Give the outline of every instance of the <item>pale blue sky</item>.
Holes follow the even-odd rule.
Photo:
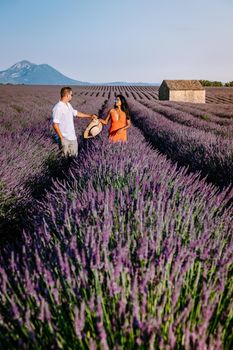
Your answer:
[[[67,76],[77,80],[95,82],[125,81],[138,82],[160,82],[164,79],[203,79],[227,81],[233,80],[233,0],[121,0],[115,1],[103,0],[0,0],[0,71],[8,68],[16,62],[25,59],[37,64],[47,63]]]

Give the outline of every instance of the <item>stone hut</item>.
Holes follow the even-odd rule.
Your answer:
[[[159,100],[166,100],[184,102],[201,103],[205,103],[205,89],[202,85],[198,80],[163,80],[163,81],[159,88]]]

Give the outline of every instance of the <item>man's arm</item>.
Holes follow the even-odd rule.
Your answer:
[[[53,126],[55,130],[61,141],[62,142],[63,141],[63,137],[60,130],[59,125],[58,123],[53,123]]]
[[[86,114],[78,111],[76,116],[80,118],[90,118],[95,119],[98,117],[96,115],[92,114]]]

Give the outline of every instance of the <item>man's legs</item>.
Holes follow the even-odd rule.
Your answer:
[[[78,145],[77,140],[72,140],[74,141],[69,141],[69,155],[72,156],[77,156],[78,154]]]
[[[63,155],[66,156],[77,156],[78,152],[78,145],[77,140],[73,140],[71,141],[64,138],[62,143],[62,147],[61,147]]]

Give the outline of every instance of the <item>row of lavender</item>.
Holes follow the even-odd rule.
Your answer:
[[[59,100],[59,89],[32,87],[17,87],[7,87],[2,91],[0,103],[0,132],[1,136],[0,141],[1,152],[0,159],[1,164],[0,173],[0,227],[1,231],[5,231],[6,220],[13,222],[20,213],[20,211],[27,207],[33,199],[31,194],[39,191],[43,186],[48,185],[51,177],[51,172],[60,172],[59,168],[64,166],[58,158],[58,146],[51,136],[51,112],[52,106]],[[86,112],[94,113],[101,107],[105,100],[104,98],[85,98],[80,97],[74,88],[74,106],[77,105]],[[76,122],[80,137],[88,121],[82,122],[80,120]],[[2,232],[0,239],[4,236],[8,233]],[[12,227],[13,232],[16,228]]]
[[[232,222],[230,202],[233,195],[229,190],[219,191],[193,174],[188,176],[184,168],[178,170],[166,157],[151,149],[140,132],[133,126],[129,131],[129,142],[125,144],[108,144],[105,130],[99,137],[84,144],[79,156],[71,165],[66,181],[56,182],[44,201],[35,205],[38,213],[34,218],[35,226],[34,231],[24,233],[24,243],[21,252],[6,250],[5,259],[0,258],[0,348],[21,349],[146,349],[231,349],[233,344],[232,329],[232,261],[233,257],[231,228]],[[111,100],[102,112],[104,116],[112,104]]]
[[[152,142],[154,146],[174,161],[178,162],[181,165],[188,165],[192,171],[199,171],[211,181],[222,187],[233,183],[233,144],[231,139],[214,134],[214,133],[183,125],[175,121],[170,120],[166,117],[169,113],[170,118],[176,118],[177,115],[183,115],[186,117],[184,112],[177,112],[169,107],[163,106],[159,104],[153,107],[153,110],[134,100],[128,100],[132,114],[133,122],[143,131],[145,136]]]
[[[227,118],[227,113],[225,113],[225,117],[220,117],[211,113],[207,114],[199,107],[190,106],[186,104],[181,104],[173,102],[161,101],[154,101],[154,102],[142,100],[141,103],[147,107],[161,114],[171,120],[180,124],[203,130],[207,132],[211,132],[224,137],[233,139],[233,118]]]
[[[81,95],[88,96],[88,95],[97,96],[102,95],[103,97],[107,97],[109,93],[121,93],[125,94],[127,98],[133,98],[137,100],[144,99],[151,101],[155,101],[159,99],[158,96],[158,86],[88,86],[84,87],[79,87]],[[224,115],[226,111],[232,118],[233,114],[232,110],[233,98],[233,88],[206,88],[206,105],[199,104],[198,108],[203,108],[211,109],[213,113],[216,112]],[[193,109],[197,108],[197,104],[194,104]],[[182,105],[185,106],[185,104]]]
[[[161,110],[167,117],[189,126],[193,126],[197,128],[203,128],[208,131],[213,131],[218,134],[223,135],[227,134],[227,136],[232,137],[233,113],[232,104],[211,103],[204,104],[175,102],[167,101],[160,101],[156,98],[157,92],[157,88],[150,89],[143,87],[111,87],[111,89],[107,87],[97,87],[87,87],[84,89],[80,89],[80,95],[85,96],[98,97],[100,93],[109,98],[110,93],[115,94],[120,93],[124,94],[126,98],[129,98],[140,102],[151,108],[161,108]],[[173,109],[169,112],[169,107]],[[184,113],[179,113],[180,111]]]
[[[208,121],[214,122],[220,125],[227,125],[231,123],[232,123],[233,115],[233,109],[231,104],[219,104],[213,103],[209,104],[197,103],[175,102],[169,102],[168,100],[167,105],[172,105],[179,110],[186,111],[199,118],[205,119]],[[166,101],[162,102],[166,105]]]
[[[159,101],[158,92],[158,86],[87,86],[83,86],[78,88],[82,96],[88,96],[97,97],[101,96],[107,98],[110,93],[116,94],[121,93],[125,94],[126,98],[133,98],[137,100],[145,99],[151,101]],[[232,107],[233,101],[233,88],[223,88],[219,89],[215,88],[206,88],[206,104],[199,104],[197,108],[203,109],[207,109],[209,114],[209,108],[214,114],[216,110],[216,112],[221,115],[225,116],[225,112],[231,117],[233,117]],[[193,110],[195,110],[197,106],[196,102],[193,106]],[[187,104],[182,104],[183,107]]]
[[[2,167],[0,172],[1,178],[0,189],[1,193],[0,208],[0,217],[4,216],[8,209],[14,207],[13,203],[20,202],[16,199],[27,201],[30,196],[31,186],[44,169],[47,173],[49,165],[56,163],[57,147],[52,141],[49,126],[51,119],[52,102],[58,99],[58,89],[54,87],[47,88],[43,87],[22,87],[4,87],[4,93],[1,94],[0,109],[1,124],[0,128],[2,149],[1,158]],[[186,151],[189,144],[184,136],[178,141],[182,144],[177,155],[176,148],[166,147],[167,142],[158,130],[161,140],[154,135],[153,140],[158,148],[180,163],[191,165],[191,170],[200,170],[205,174],[210,171],[210,180],[222,185],[228,184],[230,180],[228,174],[232,172],[231,164],[232,160],[232,153],[229,149],[231,142],[223,142],[220,150],[214,155],[214,163],[212,157],[207,160],[202,156],[203,152],[209,157],[209,153],[213,153],[216,149],[213,145],[213,139],[207,146],[202,144],[202,140],[198,140],[200,152],[190,156],[192,150]],[[181,134],[183,129],[187,135],[193,128],[200,129],[230,138],[232,130],[232,119],[211,115],[211,121],[201,120],[203,106],[198,106],[194,113],[194,107],[166,102],[162,103],[140,100],[147,106],[165,117],[176,121],[168,127],[177,131],[176,122],[190,126],[190,130],[178,128]],[[85,89],[76,88],[74,94],[74,101],[81,108],[95,112],[106,99],[102,96],[97,97],[92,93],[95,88],[98,92],[99,87],[87,88],[88,95],[81,96]],[[209,133],[206,138],[202,135],[205,144],[209,139]],[[108,91],[108,98],[115,93]],[[139,105],[133,99],[133,106]],[[193,163],[193,157],[198,158]],[[174,135],[170,133],[170,139]],[[221,143],[217,137],[217,143]],[[142,121],[145,129],[146,124]],[[177,142],[173,139],[172,143]],[[208,165],[212,162],[211,167]]]

